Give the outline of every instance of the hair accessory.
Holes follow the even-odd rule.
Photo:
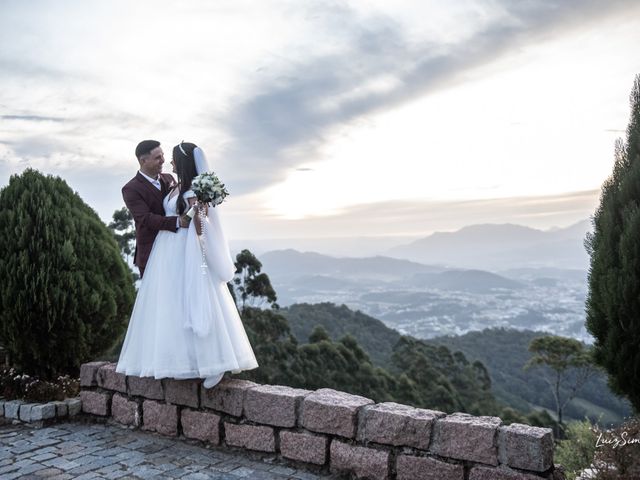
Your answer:
[[[185,157],[188,157],[187,153],[185,151],[182,147],[182,144],[184,141],[185,140],[181,141],[179,145],[178,146],[179,149]]]

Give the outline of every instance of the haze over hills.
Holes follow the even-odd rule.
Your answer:
[[[341,280],[354,279],[384,280],[389,281],[405,278],[415,274],[441,272],[444,268],[426,265],[406,260],[379,256],[362,258],[334,257],[313,252],[302,252],[292,249],[267,252],[259,257],[265,271],[271,277],[279,280],[292,279],[301,276],[331,276]]]
[[[584,247],[584,238],[591,229],[590,220],[584,220],[568,227],[544,231],[518,225],[508,224],[499,225],[489,224],[468,226],[454,232],[437,232],[422,239],[389,249],[385,254],[397,258],[401,258],[423,263],[436,263],[442,265],[471,268],[478,268],[492,271],[517,267],[557,267],[573,269],[587,269],[589,259]]]
[[[437,233],[412,242],[386,249],[387,255],[361,256],[366,247],[355,257],[338,257],[317,252],[301,251],[291,248],[270,251],[257,255],[278,294],[278,303],[282,306],[305,302],[309,303],[332,302],[345,305],[376,317],[398,331],[421,338],[430,338],[441,335],[458,335],[490,327],[528,328],[576,338],[588,343],[593,340],[585,328],[584,304],[586,299],[588,258],[583,243],[591,221],[585,220],[571,226],[544,231],[517,225],[472,225],[453,232]]]
[[[246,248],[250,250],[257,255],[276,250],[293,249],[300,251],[311,251],[337,257],[351,257],[356,258],[382,255],[391,248],[408,243],[421,237],[414,235],[387,235],[383,236],[359,236],[347,237],[341,236],[317,238],[276,238],[254,239],[236,239],[230,240],[230,248],[234,253]]]
[[[272,251],[293,249],[302,252],[313,252],[334,257],[360,258],[382,256],[404,259],[424,264],[473,269],[481,269],[495,272],[506,269],[529,267],[539,268],[546,267],[586,270],[588,266],[588,257],[584,248],[584,237],[592,229],[589,218],[567,227],[542,230],[511,224],[486,224],[470,225],[453,232],[436,232],[425,237],[395,235],[381,236],[315,238],[293,238],[250,240],[233,240],[230,244],[233,253],[247,248],[260,257]]]

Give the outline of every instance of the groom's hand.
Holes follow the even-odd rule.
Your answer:
[[[184,228],[188,228],[191,218],[186,215],[184,215],[180,217],[180,227]]]

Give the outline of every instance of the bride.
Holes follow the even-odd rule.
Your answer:
[[[204,378],[204,388],[211,388],[220,381],[225,371],[237,372],[256,368],[258,365],[227,283],[233,278],[235,270],[218,214],[219,206],[204,208],[204,219],[197,213],[188,229],[180,229],[176,232],[160,231],[155,240],[137,296],[116,369],[120,373],[133,376],[163,378]],[[182,215],[198,201],[190,186],[195,176],[209,170],[203,151],[193,143],[183,142],[173,148],[172,170],[178,175],[178,184],[162,201],[167,216]]]

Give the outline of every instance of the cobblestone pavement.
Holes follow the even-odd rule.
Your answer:
[[[245,454],[207,447],[188,440],[167,438],[154,433],[135,430],[112,424],[88,424],[68,422],[36,429],[20,424],[6,424],[0,426],[0,479],[7,480],[15,478],[84,479],[96,478],[115,479],[172,479],[177,478],[191,480],[210,479],[223,480],[253,479],[260,480],[312,480],[335,477],[318,475],[279,464],[272,458],[249,458]]]

